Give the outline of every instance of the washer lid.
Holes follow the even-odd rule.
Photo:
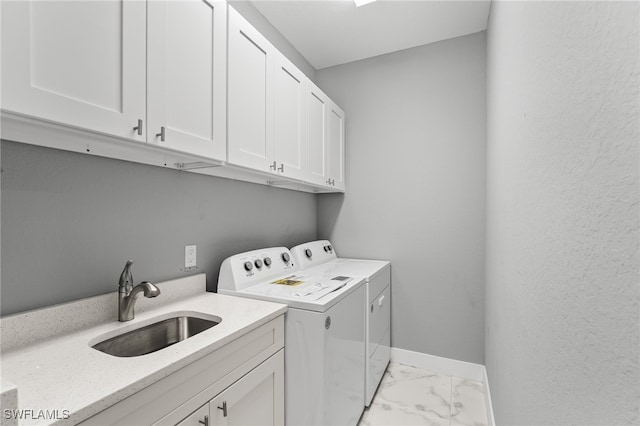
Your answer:
[[[323,312],[363,285],[366,281],[363,277],[308,275],[296,274],[265,282],[234,292],[221,291],[221,293],[234,295],[287,304],[291,308]]]
[[[278,297],[297,298],[301,300],[316,301],[331,293],[336,291],[345,286],[354,279],[352,277],[337,275],[309,275],[309,276],[294,274],[282,278],[256,285],[246,289],[247,293],[253,293],[273,296]]]

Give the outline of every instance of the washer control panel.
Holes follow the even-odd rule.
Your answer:
[[[264,282],[273,278],[283,276],[297,269],[290,251],[285,247],[272,247],[241,253],[231,256],[224,260],[221,266],[218,283],[218,290],[230,290],[237,291]]]

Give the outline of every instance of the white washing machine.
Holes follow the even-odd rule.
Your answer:
[[[285,423],[292,426],[333,426],[356,425],[364,409],[365,337],[365,307],[366,287],[364,278],[336,274],[320,275],[301,274],[289,250],[283,247],[261,249],[238,254],[225,259],[221,266],[218,284],[218,293],[284,303],[289,306],[285,318]]]
[[[337,275],[360,276],[364,277],[366,281],[366,295],[367,305],[365,330],[366,334],[365,381],[365,406],[369,406],[390,360],[390,335],[391,331],[390,300],[391,278],[389,261],[338,258],[333,245],[327,240],[320,240],[299,245],[290,249],[300,273],[315,275]]]

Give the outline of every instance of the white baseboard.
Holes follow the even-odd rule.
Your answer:
[[[431,371],[468,379],[483,382],[485,381],[485,370],[483,365],[436,356],[397,348],[391,348],[391,361],[420,368]]]
[[[487,374],[486,367],[483,367],[484,378],[483,382],[485,395],[485,399],[487,418],[489,426],[495,426],[495,421],[490,390],[489,385],[488,375]]]

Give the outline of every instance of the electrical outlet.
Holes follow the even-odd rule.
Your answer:
[[[196,245],[188,245],[186,246],[185,247],[185,259],[184,263],[185,269],[191,268],[195,268],[196,266]]]

